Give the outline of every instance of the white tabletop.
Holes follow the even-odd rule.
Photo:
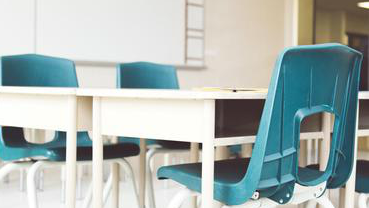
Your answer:
[[[111,97],[143,98],[173,99],[266,99],[267,89],[261,89],[246,91],[229,92],[227,91],[213,91],[191,90],[164,90],[142,89],[126,89],[104,88],[76,88],[54,87],[38,87],[0,86],[0,93],[8,93],[29,94],[52,95],[67,95],[88,96]],[[366,100],[364,99],[369,99],[369,91],[359,91],[359,99]]]
[[[55,87],[23,87],[15,86],[17,87],[9,86],[0,86],[0,93],[7,93],[26,94],[31,94],[50,95],[75,95],[76,93],[76,89],[78,88]]]
[[[212,91],[190,90],[164,90],[142,89],[112,89],[104,88],[106,89],[96,88],[78,88],[77,91],[77,96],[87,96],[110,97],[132,98],[136,98],[159,99],[197,99],[201,100],[212,99],[212,100],[217,99],[266,99],[266,90],[244,91],[231,92],[221,91]]]

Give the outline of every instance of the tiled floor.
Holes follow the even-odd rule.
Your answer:
[[[50,169],[45,171],[45,182],[44,191],[38,193],[39,201],[40,208],[60,208],[64,207],[61,201],[61,190],[60,175],[59,170],[55,169]],[[27,197],[25,192],[19,192],[19,184],[18,173],[13,173],[9,183],[0,183],[0,208],[20,208],[27,207]],[[180,187],[172,182],[168,183],[167,189],[162,181],[155,181],[156,194],[157,208],[165,208],[168,202]],[[134,199],[133,190],[129,183],[122,181],[120,184],[120,197],[120,207],[125,208],[133,208],[137,207]],[[86,191],[90,178],[86,176],[83,181],[83,191]],[[81,206],[82,200],[78,200],[77,204],[77,208]],[[283,208],[295,208],[298,206],[292,206],[283,206]],[[334,202],[338,201],[337,198]],[[333,196],[337,195],[333,193]],[[183,207],[187,207],[185,204]]]

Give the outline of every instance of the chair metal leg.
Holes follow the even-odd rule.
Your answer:
[[[64,203],[65,203],[65,196],[66,184],[65,177],[66,179],[65,175],[66,171],[65,173],[65,165],[62,165],[61,168],[61,173],[60,171],[61,177],[61,202]]]
[[[139,202],[138,189],[136,184],[134,175],[133,170],[130,164],[124,159],[118,159],[109,161],[110,162],[119,164],[119,166],[123,168],[125,173],[127,173],[131,180],[137,204],[137,207],[139,207]],[[112,174],[109,174],[109,176],[103,190],[103,205],[105,206],[107,202],[112,189],[112,185],[113,181]],[[85,198],[83,202],[82,208],[87,208],[91,205],[92,195],[92,183],[89,188]]]
[[[196,196],[197,194],[197,193],[190,190],[186,188],[180,191],[173,197],[168,206],[168,208],[180,208],[186,198],[188,198],[192,196]]]
[[[37,188],[39,191],[43,191],[44,189],[44,170],[40,170],[37,178]]]
[[[328,198],[326,195],[324,195],[320,197],[316,199],[315,199],[318,204],[325,208],[334,208],[333,204],[332,203]]]
[[[118,161],[118,164],[123,168],[125,173],[129,175],[127,176],[131,178],[131,182],[133,187],[136,200],[136,204],[138,208],[139,206],[139,199],[138,190],[134,174],[132,166],[124,159],[122,159]]]
[[[36,187],[36,175],[38,171],[45,163],[44,161],[39,161],[32,165],[28,172],[27,177],[27,191],[28,203],[30,208],[37,208],[38,206],[37,194]]]
[[[77,165],[77,198],[76,196],[77,200],[83,199],[82,198],[82,185],[83,169],[83,165]]]
[[[202,200],[201,195],[197,197],[195,197],[196,199],[196,205],[194,206],[199,207],[201,207]]]
[[[25,190],[25,181],[26,171],[24,169],[20,169],[19,172],[19,178],[20,176],[19,185],[19,190],[22,192],[26,191]]]
[[[164,156],[163,166],[169,166],[170,164],[170,155],[169,153],[165,153]],[[164,188],[167,189],[168,189],[170,180],[164,180]],[[152,168],[151,173],[151,175],[153,175],[153,171],[154,172]]]
[[[147,195],[149,198],[149,204],[150,208],[156,208],[155,195],[153,185],[153,168],[150,164],[152,163],[154,157],[153,157],[157,152],[157,148],[152,148],[147,151],[146,160],[146,173]]]
[[[7,175],[3,178],[3,182],[6,184],[8,184],[10,182],[10,178],[9,175]]]
[[[108,200],[108,198],[112,189],[112,174],[109,174],[108,178],[104,187],[103,194],[103,206],[105,206]],[[82,208],[86,208],[90,207],[92,200],[92,193],[93,187],[92,183],[91,183],[87,192],[84,201],[83,199],[83,203]]]
[[[28,203],[30,208],[37,208],[38,206],[37,192],[36,175],[41,168],[52,167],[59,166],[63,163],[60,162],[44,161],[38,161],[32,165],[28,170],[27,177],[27,193]]]
[[[368,195],[363,193],[361,193],[360,195],[359,193],[358,203],[358,207],[361,208],[367,208],[367,203]]]
[[[83,201],[82,208],[86,208],[90,207],[92,199],[92,182],[89,186],[88,190],[85,197]]]
[[[262,198],[258,200],[250,200],[245,203],[241,205],[230,206],[224,205],[223,204],[222,208],[274,208],[278,206],[279,205],[275,202],[267,198]]]
[[[103,205],[105,206],[107,202],[112,189],[112,184],[113,180],[112,173],[110,173],[106,182],[105,187],[104,185],[103,196]]]
[[[28,166],[32,163],[9,163],[7,164],[6,164],[2,167],[0,169],[0,181],[7,177],[9,173],[15,170],[23,168]]]
[[[109,174],[108,178],[104,187],[103,194],[103,205],[105,206],[107,202],[112,189],[112,174]],[[91,204],[92,196],[92,192],[93,186],[92,188],[92,183],[91,183],[87,193],[83,202],[83,206],[81,207],[85,208],[89,207]]]
[[[317,202],[314,200],[309,200],[306,205],[305,208],[316,208],[317,206]]]

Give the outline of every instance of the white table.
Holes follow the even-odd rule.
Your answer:
[[[136,90],[102,89],[47,88],[31,87],[0,87],[0,125],[42,129],[58,130],[67,132],[67,180],[66,207],[74,208],[75,204],[76,162],[76,131],[91,130],[92,113],[93,115],[93,186],[93,203],[95,208],[102,208],[102,192],[103,188],[102,179],[103,143],[101,135],[126,136],[145,138],[203,143],[203,170],[202,191],[203,207],[212,207],[213,197],[214,157],[214,147],[247,143],[253,143],[255,136],[239,136],[228,138],[224,137],[215,139],[215,116],[216,102],[220,100],[235,100],[240,101],[251,100],[265,100],[266,92],[242,92],[241,93],[159,90]],[[301,134],[301,139],[324,138],[323,152],[329,146],[330,122],[329,116],[323,116],[323,122],[322,131],[305,133]],[[144,205],[145,151],[141,151],[140,191],[141,195],[141,207]],[[346,197],[345,208],[352,207],[355,175],[354,173],[346,187]],[[369,93],[360,93],[360,99],[369,99]],[[360,129],[358,136],[369,135],[368,131]],[[145,142],[141,142],[141,149],[145,149]],[[322,158],[321,162],[327,159],[327,153]]]
[[[66,178],[66,207],[71,208],[75,208],[76,163],[76,143],[77,129],[80,131],[92,129],[92,119],[91,115],[92,107],[92,101],[90,97],[76,97],[76,89],[72,88],[51,88],[29,87],[0,87],[0,126],[11,126],[28,128],[58,130],[67,132]]]
[[[240,92],[236,93],[224,92],[185,91],[171,90],[140,90],[98,89],[77,89],[77,96],[93,96],[93,188],[93,204],[94,208],[102,208],[102,188],[103,146],[102,135],[118,136],[122,135],[130,137],[145,138],[150,138],[162,140],[183,141],[203,144],[202,157],[202,207],[208,208],[213,206],[214,153],[214,147],[239,144],[250,143],[254,142],[256,136],[243,136],[216,138],[215,131],[215,123],[216,101],[221,100],[264,100],[266,97],[266,92]],[[144,193],[145,157],[146,151],[141,151],[140,192],[141,207],[144,207]],[[317,132],[303,133],[301,139],[322,138],[328,135],[329,137],[330,118],[322,123],[329,128],[323,127],[329,132]],[[142,138],[141,143],[142,150],[146,149],[144,140]],[[329,155],[325,153],[325,161]]]

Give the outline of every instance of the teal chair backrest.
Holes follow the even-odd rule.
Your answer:
[[[157,64],[146,62],[137,62],[133,63],[129,63],[119,64],[117,67],[117,88],[129,88],[162,89],[179,89],[179,87],[176,70],[173,66],[167,65]]]
[[[78,87],[78,83],[76,73],[74,62],[69,60],[64,59],[33,54],[27,54],[23,55],[5,56],[0,58],[0,86],[24,86],[47,87]],[[7,159],[16,158],[17,156],[13,155],[16,151],[9,149],[13,147],[22,148],[27,148],[27,143],[24,137],[22,128],[12,127],[1,127],[0,138],[0,158],[5,160]],[[54,139],[63,139],[63,132],[57,132]],[[18,157],[27,156],[25,152],[25,155],[18,155]]]
[[[1,86],[28,86],[51,87],[78,87],[78,83],[75,68],[74,62],[69,60],[58,58],[50,57],[34,54],[27,54],[25,55],[5,56],[1,57],[1,61],[0,65],[1,69],[1,77],[0,81]]]
[[[335,44],[322,44],[324,45],[303,46],[288,48],[280,55],[273,73],[256,140],[247,172],[245,176],[241,182],[250,190],[250,198],[255,190],[261,190],[263,195],[283,204],[289,201],[293,193],[295,182],[308,186],[328,181],[328,186],[340,186],[345,183],[351,172],[353,164],[353,152],[355,136],[355,128],[360,68],[362,57],[360,53],[346,46]],[[301,181],[298,176],[298,160],[300,133],[300,125],[307,116],[323,112],[327,112],[335,115],[334,129],[327,169],[320,176],[309,181]]]

